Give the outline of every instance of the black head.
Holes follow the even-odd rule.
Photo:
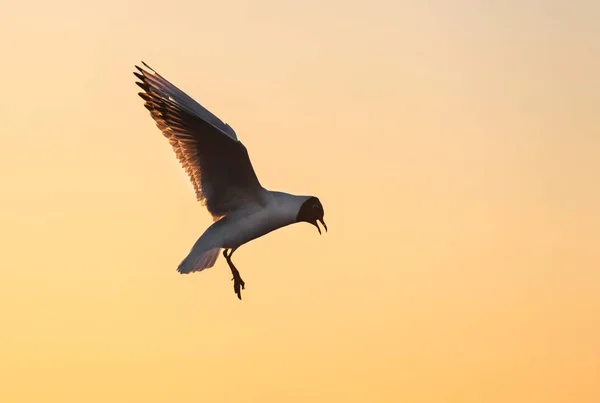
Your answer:
[[[318,198],[314,197],[310,197],[303,203],[298,213],[296,221],[299,222],[307,222],[316,226],[321,235],[321,230],[317,222],[318,221],[322,224],[327,232],[327,227],[323,219],[324,215],[324,210],[322,205]]]

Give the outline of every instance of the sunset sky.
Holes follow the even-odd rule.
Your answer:
[[[0,401],[8,403],[149,403],[224,403],[387,402],[426,403],[598,403],[600,397],[600,1],[422,1],[378,0],[140,1],[1,1],[0,6],[0,140]],[[234,128],[247,147],[260,181],[269,189],[319,196],[330,232],[321,236],[310,224],[291,225],[241,247],[234,260],[247,286],[241,302],[234,296],[230,270],[222,257],[207,271],[182,277],[175,268],[212,220],[200,203],[169,145],[144,108],[132,71],[143,60]]]

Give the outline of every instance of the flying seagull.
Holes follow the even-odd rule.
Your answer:
[[[324,219],[324,210],[319,198],[312,196],[302,196],[268,190],[262,187],[251,164],[247,150],[232,128],[171,83],[142,61],[149,72],[138,66],[134,74],[141,82],[135,83],[144,90],[139,93],[157,126],[168,140],[181,164],[187,173],[194,187],[197,199],[205,206],[213,218],[213,222],[195,243],[187,256],[176,269],[183,274],[200,271],[214,266],[221,249],[233,275],[234,290],[240,300],[245,284],[231,259],[232,255],[241,245],[275,230],[297,222],[306,222],[315,226],[322,233],[317,221],[328,231]]]

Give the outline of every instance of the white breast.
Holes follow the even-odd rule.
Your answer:
[[[300,207],[307,198],[306,196],[297,196],[279,192],[269,192],[267,205],[264,207],[246,210],[229,214],[211,226],[206,232],[213,232],[212,236],[220,240],[220,247],[236,249],[241,245],[275,230],[296,222],[296,218]]]

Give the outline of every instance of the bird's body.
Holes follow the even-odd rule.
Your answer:
[[[177,268],[180,273],[189,273],[203,270],[214,265],[221,249],[234,276],[234,289],[241,300],[240,287],[244,289],[244,283],[231,260],[232,253],[242,245],[277,229],[298,222],[309,222],[319,228],[317,220],[327,229],[323,220],[324,210],[319,200],[313,196],[299,196],[287,193],[266,190],[260,183],[254,171],[245,147],[238,139],[234,130],[186,94],[180,90],[144,63],[152,74],[137,66],[139,73],[133,73],[142,81],[137,83],[145,92],[139,93],[157,126],[168,140],[180,162],[188,174],[196,192],[197,199],[206,206],[214,221],[195,243],[188,255]]]
[[[178,268],[179,273],[188,273],[202,270],[213,266],[206,266],[211,260],[203,261],[210,256],[209,250],[229,249],[233,252],[244,244],[278,229],[296,222],[299,209],[310,196],[298,196],[280,192],[264,190],[264,204],[251,204],[242,209],[231,212],[208,227],[196,242],[189,254],[181,263]]]

